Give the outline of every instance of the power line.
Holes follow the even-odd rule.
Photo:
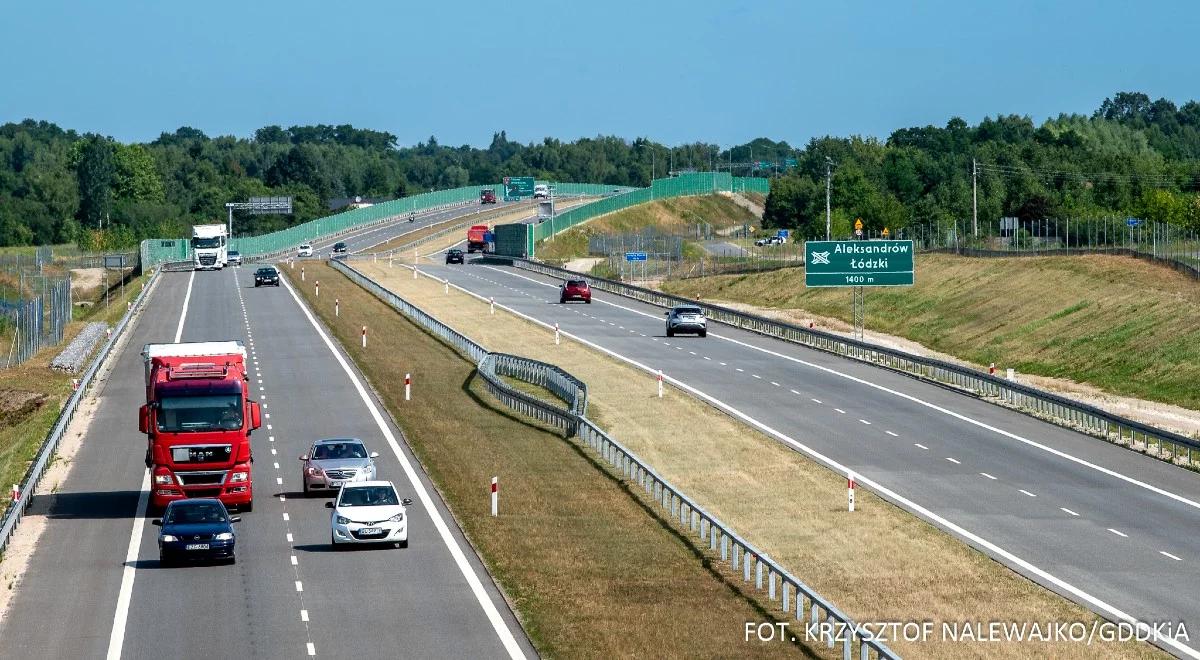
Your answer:
[[[1157,173],[1149,174],[1105,172],[1075,172],[1020,166],[985,163],[980,162],[976,165],[980,171],[1011,178],[1019,176],[1032,176],[1048,180],[1078,179],[1082,181],[1107,181],[1133,183],[1139,182],[1160,186],[1177,185],[1189,183],[1196,184],[1197,175],[1184,173],[1178,174]]]

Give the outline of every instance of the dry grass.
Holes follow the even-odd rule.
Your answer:
[[[743,622],[771,620],[719,569],[712,567],[689,542],[647,512],[647,507],[623,485],[599,469],[594,458],[546,429],[539,428],[494,402],[466,360],[324,264],[310,264],[312,278],[299,288],[313,305],[311,279],[320,278],[325,295],[315,309],[366,374],[402,428],[408,442],[508,597],[540,654],[547,657],[686,657],[690,658],[791,657],[808,653],[792,644],[748,644],[743,641]],[[488,483],[497,474],[502,484],[501,517],[488,516]],[[394,375],[407,372],[413,375],[413,404],[403,402],[403,381]],[[367,350],[360,348],[359,331],[364,324],[372,329]],[[333,318],[331,304],[335,297],[341,300],[341,316]]]
[[[673,198],[639,205],[593,219],[580,226],[568,230],[537,246],[537,257],[546,260],[561,261],[587,255],[588,237],[597,235],[636,232],[652,227],[669,234],[682,234],[702,220],[712,225],[715,230],[731,226],[758,225],[759,219],[725,195],[707,195],[702,196]]]
[[[674,390],[662,401],[650,376],[569,341],[555,347],[551,333],[508,314],[488,315],[485,304],[452,289],[450,295],[427,278],[413,279],[409,270],[360,264],[366,273],[492,350],[523,355],[559,365],[589,384],[589,416],[601,418],[606,429],[679,487],[857,619],[864,621],[1092,621],[1096,615],[1046,590],[906,512],[861,490],[856,513],[845,513],[845,479],[695,399]],[[1159,655],[1150,645],[1111,644],[1100,647],[1043,643],[970,645],[949,643],[897,644],[893,647],[903,654],[921,657],[958,657],[963,654],[996,657],[1138,657]],[[705,430],[686,437],[676,431],[685,427]]]
[[[1196,281],[1170,269],[1127,257],[1101,256],[983,259],[943,255],[920,255],[915,287],[871,290],[866,295],[866,322],[869,329],[910,339],[932,349],[983,366],[995,361],[998,368],[1015,368],[1018,372],[1085,382],[1114,393],[1200,409],[1200,360],[1195,360],[1200,339],[1200,288]],[[757,274],[715,277],[665,283],[666,292],[714,301],[725,300],[771,308],[790,309],[850,321],[850,292],[843,289],[804,289],[802,268]]]

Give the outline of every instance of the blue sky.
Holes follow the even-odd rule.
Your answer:
[[[499,129],[521,142],[611,134],[629,138],[646,136],[669,145],[703,139],[729,146],[763,135],[801,145],[814,135],[887,135],[895,128],[1007,113],[1031,115],[1037,122],[1063,111],[1089,113],[1115,91],[1141,91],[1181,102],[1200,96],[1195,28],[1200,22],[1200,3],[1176,2],[773,2],[643,0],[639,2],[454,2],[255,0],[202,2],[13,0],[0,18],[0,122],[36,118],[129,141],[146,141],[186,124],[214,135],[248,136],[265,124],[347,124],[393,132],[404,145],[435,135],[442,144],[485,146]]]

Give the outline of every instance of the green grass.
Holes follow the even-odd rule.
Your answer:
[[[709,223],[714,230],[746,224],[757,225],[760,221],[752,214],[723,195],[672,198],[639,205],[597,218],[561,233],[537,246],[537,258],[549,261],[563,261],[587,255],[588,238],[595,235],[639,232],[649,227],[656,227],[667,233],[685,234],[701,221]]]
[[[603,469],[596,458],[551,429],[541,428],[494,401],[467,360],[327,266],[312,263],[310,273],[321,280],[325,298],[313,299],[311,286],[298,289],[366,375],[405,434],[405,439],[508,598],[541,657],[583,658],[640,657],[796,657],[807,650],[790,644],[748,645],[743,641],[743,621],[770,621],[773,615],[760,608],[722,568],[711,563],[690,539],[673,529],[622,482]],[[501,480],[500,517],[489,516],[487,491],[493,474]],[[413,402],[405,403],[398,373],[413,373]],[[359,342],[361,325],[373,328],[370,346],[364,350]],[[334,317],[329,301],[335,297],[343,301],[340,317]],[[521,389],[551,398],[526,384]]]
[[[915,287],[866,290],[866,328],[907,338],[934,349],[983,366],[994,361],[998,368],[1013,367],[1019,372],[1070,379],[1090,384],[1114,393],[1200,409],[1200,359],[1200,285],[1193,279],[1166,268],[1131,258],[1108,256],[977,259],[945,255],[924,255],[918,259]],[[845,289],[804,289],[802,267],[751,275],[721,276],[665,283],[664,289],[671,293],[713,300],[727,300],[771,308],[792,309],[851,322],[851,293]]]

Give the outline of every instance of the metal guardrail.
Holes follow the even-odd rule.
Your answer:
[[[1200,469],[1200,441],[1111,413],[1099,408],[967,367],[921,356],[710,304],[602,278],[588,276],[591,287],[664,308],[680,304],[701,306],[709,318],[731,326],[886,368],[921,379],[951,386],[996,404],[1030,414],[1046,421],[1135,450],[1166,461],[1193,469]],[[517,257],[496,258],[519,268],[558,278],[577,277],[579,273]]]
[[[80,380],[78,388],[73,392],[38,451],[35,459],[21,479],[18,499],[9,503],[0,521],[0,554],[6,549],[14,531],[32,500],[37,487],[57,447],[97,374],[134,317],[140,312],[148,293],[153,287],[160,274],[156,273],[150,280],[118,323],[111,336],[94,359]]]
[[[522,357],[490,353],[480,345],[384,287],[342,260],[332,260],[330,265],[377,297],[474,360],[491,393],[507,406],[541,421],[562,428],[598,453],[620,477],[643,489],[648,497],[656,502],[674,522],[693,534],[747,583],[753,581],[756,591],[767,590],[768,600],[779,602],[782,612],[792,614],[796,622],[808,625],[830,649],[841,643],[843,660],[850,660],[856,647],[859,659],[900,657],[871,633],[709,512],[660,475],[634,453],[611,437],[585,416],[587,391],[584,383],[556,366]],[[548,389],[568,404],[567,408],[556,406],[508,386],[497,375],[510,376]]]

